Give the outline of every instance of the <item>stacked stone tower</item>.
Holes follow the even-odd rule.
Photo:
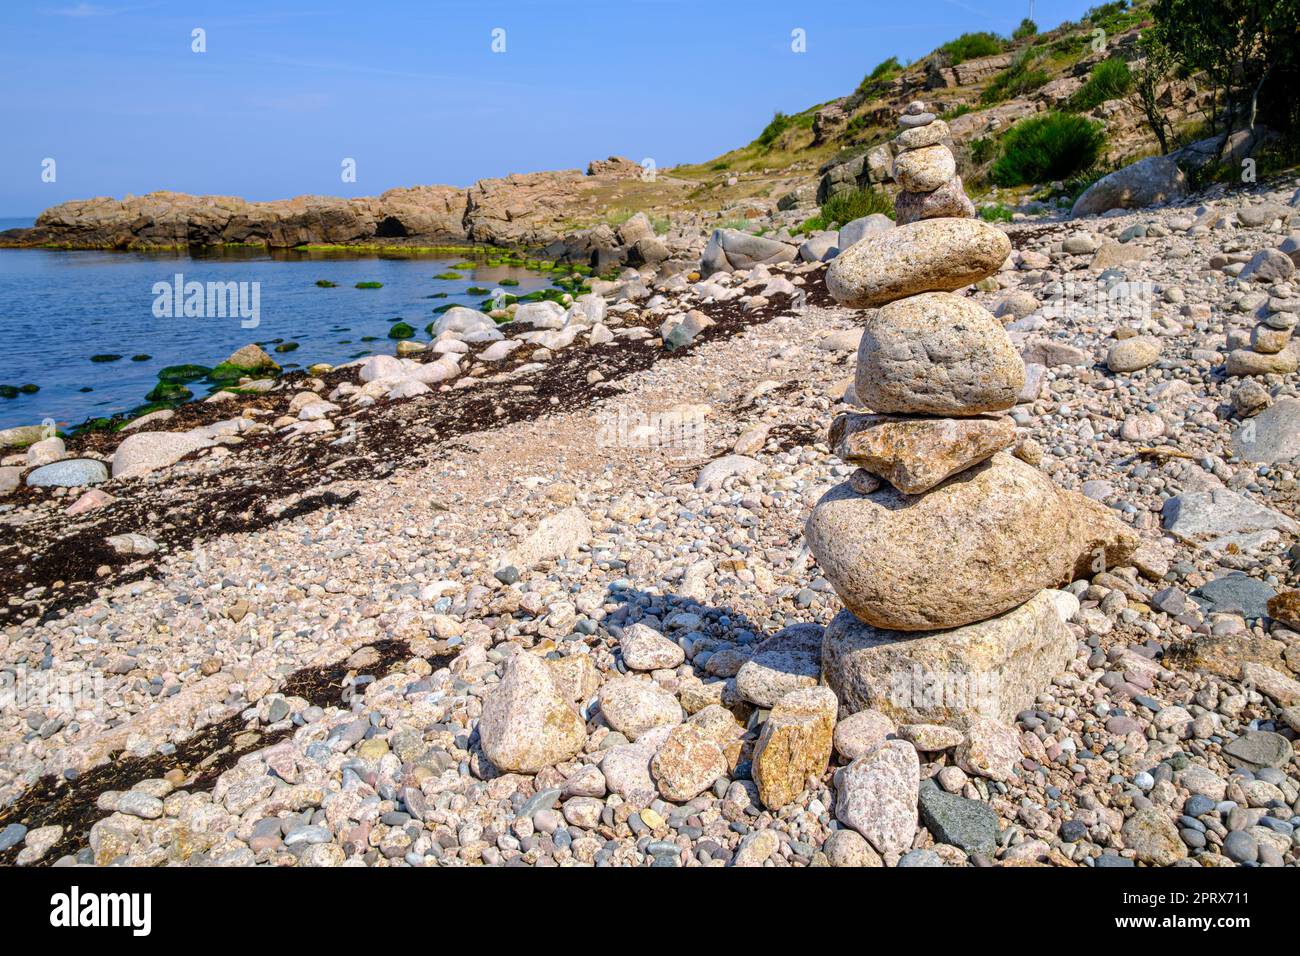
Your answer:
[[[1008,720],[1068,665],[1075,647],[1060,613],[1071,596],[1049,590],[1128,557],[1138,541],[1100,505],[1056,486],[1035,467],[1005,452],[1017,439],[1008,415],[1024,385],[1025,367],[1004,328],[986,309],[956,291],[998,272],[1012,249],[1007,234],[975,218],[948,146],[946,124],[914,102],[902,117],[895,164],[897,228],[868,236],[842,252],[827,272],[827,286],[839,303],[869,311],[858,351],[855,392],[869,413],[840,415],[831,426],[831,441],[838,456],[860,468],[850,481],[832,490],[816,506],[805,527],[809,547],[846,607],[828,627],[823,648],[824,676],[848,713],[872,706],[905,721],[958,722],[978,714]]]

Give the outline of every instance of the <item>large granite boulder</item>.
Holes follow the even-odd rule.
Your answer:
[[[917,498],[886,486],[868,495],[857,494],[847,482],[831,490],[818,502],[806,524],[805,536],[814,557],[847,608],[861,620],[880,628],[911,631],[951,628],[993,617],[1021,604],[1042,589],[1065,584],[1099,566],[1112,567],[1123,563],[1138,546],[1138,537],[1101,506],[1077,493],[1058,488],[1037,469],[1002,452],[953,478]]]
[[[771,239],[732,229],[715,229],[704,251],[701,262],[702,272],[707,275],[715,272],[749,269],[758,264],[771,264],[793,261],[797,254],[797,247]]]
[[[1173,158],[1168,156],[1154,156],[1136,162],[1104,177],[1088,188],[1076,201],[1070,214],[1075,217],[1099,215],[1111,209],[1127,209],[1142,208],[1181,197],[1187,194],[1186,177]]]
[[[497,769],[507,772],[533,773],[570,758],[580,752],[586,740],[585,726],[580,716],[558,689],[546,661],[522,650],[510,659],[501,682],[485,696],[478,728],[483,752]]]

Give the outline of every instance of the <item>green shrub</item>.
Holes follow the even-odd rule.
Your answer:
[[[1038,33],[1038,25],[1031,19],[1026,16],[1012,34],[1013,39],[1018,40],[1034,36]]]
[[[971,140],[969,146],[971,163],[976,166],[982,166],[993,158],[996,151],[996,142],[992,138],[984,137]]]
[[[953,66],[968,60],[993,55],[1002,52],[1004,45],[1003,41],[993,33],[985,32],[965,33],[939,48]]]
[[[1014,186],[1066,179],[1095,165],[1104,141],[1101,125],[1076,114],[1048,113],[1023,120],[1011,128],[1002,139],[1001,152],[991,171],[991,180],[1001,186]]]
[[[874,189],[860,189],[830,197],[821,207],[819,214],[805,221],[799,226],[798,231],[806,233],[824,229],[834,222],[841,226],[853,220],[877,213],[894,218],[893,202],[887,194],[882,191]]]
[[[1086,111],[1094,108],[1106,100],[1117,99],[1128,94],[1133,86],[1134,78],[1127,63],[1123,59],[1111,58],[1099,63],[1094,67],[1088,80],[1072,97],[1070,103],[1071,110]]]
[[[878,64],[870,73],[866,75],[857,88],[858,93],[867,93],[877,84],[887,82],[902,71],[902,66],[897,57],[892,56]]]
[[[1017,56],[1013,63],[990,83],[981,95],[981,104],[990,105],[1027,93],[1044,85],[1050,78],[1046,72],[1033,66],[1036,61],[1032,48]]]
[[[1144,11],[1136,9],[1126,0],[1116,0],[1089,9],[1082,18],[1093,26],[1102,28],[1110,35],[1119,34],[1140,23],[1145,15]]]
[[[773,118],[760,134],[756,141],[759,146],[766,148],[770,147],[778,138],[794,124],[793,118],[777,110]]]
[[[992,204],[981,207],[978,212],[979,218],[985,221],[992,222],[1010,222],[1013,218],[1013,213],[1011,209],[1005,205],[1001,204]]]

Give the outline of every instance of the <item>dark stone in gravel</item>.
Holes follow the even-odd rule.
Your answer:
[[[1254,837],[1242,830],[1229,832],[1223,843],[1224,854],[1230,859],[1239,863],[1253,863],[1258,859],[1259,847]]]
[[[1192,598],[1207,613],[1237,613],[1248,619],[1257,619],[1267,615],[1267,601],[1276,595],[1276,590],[1240,571],[1233,571],[1205,584],[1192,594]]]
[[[1062,840],[1068,843],[1073,843],[1085,838],[1087,835],[1088,829],[1086,825],[1079,821],[1075,820],[1070,820],[1062,823],[1060,827],[1060,836]]]
[[[1115,854],[1104,854],[1094,860],[1094,866],[1100,868],[1130,868],[1136,865],[1134,860],[1122,857]]]
[[[996,847],[999,829],[997,814],[984,803],[944,792],[936,786],[922,788],[919,797],[920,819],[937,841],[956,846],[968,853],[992,854]]]
[[[11,823],[2,830],[0,830],[0,852],[8,850],[17,845],[24,839],[29,829],[22,824],[16,823]]]
[[[1214,801],[1202,794],[1192,794],[1185,802],[1183,808],[1183,812],[1187,815],[1194,818],[1199,817],[1207,813],[1214,809]]]
[[[1267,731],[1248,731],[1223,746],[1222,751],[1225,758],[1235,767],[1252,771],[1270,767],[1281,767],[1291,759],[1293,751],[1290,741],[1278,734]]]

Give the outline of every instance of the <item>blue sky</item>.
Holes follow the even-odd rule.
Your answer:
[[[154,0],[5,0],[0,17],[0,216],[32,215],[63,200],[165,189],[271,199],[301,194],[372,195],[394,186],[428,183],[468,184],[478,178],[542,169],[578,167],[613,153],[662,166],[704,160],[753,139],[777,109],[790,112],[848,93],[875,64],[889,55],[912,60],[964,31],[1009,32],[1029,10],[1029,0],[825,0],[815,3],[784,0],[620,0],[607,4],[561,0],[423,0],[304,0],[193,2]],[[1043,29],[1080,16],[1095,0],[1036,0],[1034,17]],[[340,181],[342,159],[356,159],[357,182]],[[42,160],[56,160],[57,181],[41,182]],[[806,53],[791,52],[791,31],[805,30]],[[191,51],[193,29],[206,31],[206,53]],[[505,53],[492,52],[492,30],[505,30]]]

